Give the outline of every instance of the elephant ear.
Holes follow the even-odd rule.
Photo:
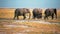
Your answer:
[[[26,13],[26,8],[24,8],[22,9],[23,13]]]
[[[49,10],[51,11],[49,12],[54,13],[54,10],[52,9]]]
[[[34,9],[36,13],[39,13],[39,10],[36,8]]]
[[[42,13],[42,9],[39,9],[39,12]]]
[[[25,12],[30,13],[30,10],[28,9],[25,10],[27,11]]]
[[[22,15],[23,13],[23,9],[21,7],[20,12]]]

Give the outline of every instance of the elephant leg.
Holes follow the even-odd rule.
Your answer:
[[[55,13],[55,17],[57,20],[57,13],[55,11],[54,15]]]
[[[46,14],[44,18],[45,20],[46,18]]]
[[[18,14],[17,16],[17,20],[19,20]]]
[[[54,18],[54,14],[53,13],[51,17],[52,17],[53,20]]]
[[[36,16],[33,16],[33,18],[34,20]]]
[[[46,16],[43,18],[46,19]]]
[[[57,10],[55,9],[54,11],[56,19],[57,19]]]
[[[38,19],[41,17],[39,16],[41,15],[37,14],[34,16]]]
[[[23,16],[24,18],[23,19],[27,18],[26,17],[24,13]]]
[[[41,18],[42,18],[42,14],[39,14],[37,17],[38,19]]]
[[[16,16],[15,15],[13,19],[15,19]]]
[[[48,20],[48,15],[47,18]]]
[[[13,20],[14,18],[15,20],[16,16],[15,14]]]
[[[36,15],[34,13],[33,15],[33,19],[35,19]]]
[[[57,18],[57,14],[55,14],[56,20]]]
[[[48,18],[47,14],[44,18],[44,19],[48,19]]]

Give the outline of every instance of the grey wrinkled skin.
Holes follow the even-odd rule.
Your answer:
[[[36,9],[33,9],[33,19],[37,18],[39,18],[37,19],[42,18],[42,9],[38,8],[34,8]]]
[[[15,10],[14,17],[13,19],[17,18],[18,19],[20,18],[17,16],[23,16],[24,18],[23,19],[27,18],[26,17],[25,14],[29,13],[29,19],[30,17],[30,13],[29,9],[23,8],[18,8]]]
[[[49,9],[46,9],[44,13],[45,15],[44,19],[48,18],[46,19],[48,19],[49,16],[53,17],[51,18],[54,19],[54,15],[57,19],[57,9],[51,9],[53,8]]]

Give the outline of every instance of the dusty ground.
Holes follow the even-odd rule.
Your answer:
[[[22,21],[18,20],[2,20],[4,21],[0,20],[0,33],[3,34],[60,34],[60,24],[58,23],[52,23],[44,21],[43,21],[39,20],[41,21],[37,20],[20,20]]]
[[[58,10],[57,15],[58,13],[58,18],[56,19],[51,20],[49,17],[49,20],[39,19],[34,19],[36,20],[32,19],[28,20],[30,19],[23,20],[22,21],[22,16],[20,17],[21,19],[19,20],[12,20],[14,14],[14,10],[16,9],[10,9],[6,10],[8,9],[2,9],[1,7],[0,12],[1,10],[0,15],[0,34],[60,34],[60,10]],[[32,9],[31,8],[31,10],[32,10]]]
[[[44,21],[40,21],[42,20],[38,21],[40,20],[20,20],[22,21],[18,20],[2,20],[4,21],[0,20],[0,34],[60,34],[60,23],[52,23]]]

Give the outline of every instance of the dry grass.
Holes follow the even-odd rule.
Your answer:
[[[0,8],[0,19],[3,19],[1,18],[6,19],[13,19],[14,15],[14,13],[15,9],[13,8]],[[46,21],[53,22],[60,22],[60,8],[59,10],[58,8],[57,13],[58,18],[53,20],[48,20]],[[32,9],[30,9],[31,15],[31,17],[33,16],[32,13]],[[20,19],[23,19],[23,16],[19,16]],[[44,15],[44,10],[45,12],[44,8],[42,14],[43,12],[43,17]],[[28,19],[28,18],[27,17],[27,19]],[[31,19],[32,19],[33,18],[31,18]]]
[[[31,23],[31,22],[29,22],[28,20],[26,22],[16,22],[17,20],[0,20],[0,34],[1,32],[6,32],[6,34],[16,34],[16,33],[20,33],[20,34],[60,34],[60,25],[59,24],[53,24],[51,23],[51,24],[43,24],[43,23],[37,23],[37,22],[33,22]],[[14,15],[14,11],[15,9],[12,8],[8,9],[8,8],[0,8],[0,18],[8,18],[9,19],[14,17],[13,15]],[[54,20],[45,20],[50,22],[54,22],[54,23],[57,22],[58,23],[59,22],[60,23],[60,10],[57,11],[58,17],[57,19],[54,19]],[[10,27],[10,26],[5,26],[5,25],[16,25],[16,26],[22,26],[23,25],[24,27]],[[29,10],[32,12],[32,9]],[[22,16],[18,18],[22,18]],[[27,27],[25,27],[26,25]],[[44,17],[44,14],[43,14]],[[5,34],[5,33],[2,33]],[[32,14],[32,13],[31,13]],[[31,15],[32,16],[32,15]]]
[[[3,29],[1,30],[0,31],[2,31],[3,33],[3,31],[7,33],[12,33],[10,34],[17,33],[21,33],[34,34],[42,34],[40,33],[47,34],[51,34],[58,33],[56,34],[60,33],[60,25],[58,24],[45,24],[41,23],[33,22],[32,23],[28,21],[24,22],[17,22],[14,20],[9,21],[11,20],[4,20],[6,21],[1,21],[0,25],[1,23],[2,25],[1,24],[0,29]],[[5,26],[8,25],[17,25],[15,26],[11,27],[13,26],[9,27],[11,26]],[[18,27],[19,26],[20,26],[23,25],[25,27]],[[26,26],[27,26],[27,27],[26,28]],[[17,26],[17,27],[16,27],[16,26]]]

